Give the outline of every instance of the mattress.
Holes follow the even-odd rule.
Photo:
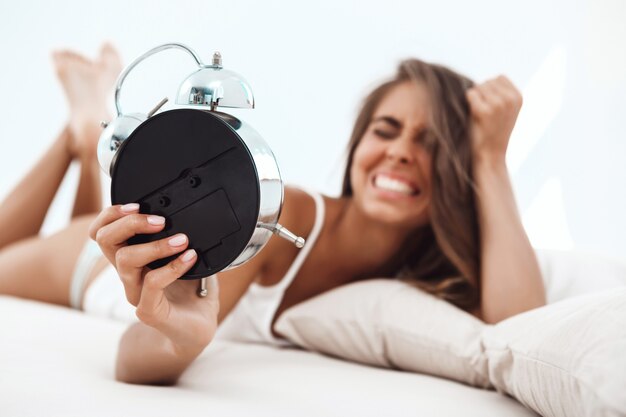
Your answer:
[[[177,387],[138,386],[115,381],[113,372],[117,345],[127,324],[91,316],[66,308],[0,295],[0,414],[4,416],[168,416],[341,416],[483,416],[487,415],[526,416],[537,415],[511,398],[497,393],[430,376],[360,365],[293,348],[282,348],[217,340],[210,345],[182,376]]]

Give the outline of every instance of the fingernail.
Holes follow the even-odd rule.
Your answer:
[[[148,223],[152,225],[163,225],[165,222],[165,218],[160,216],[148,216],[147,219]]]
[[[183,262],[189,262],[196,257],[196,251],[192,249],[190,249],[185,252],[181,258]]]
[[[130,203],[121,206],[120,210],[125,213],[130,213],[139,210],[140,207],[139,204],[135,203]]]
[[[168,240],[168,244],[173,247],[180,246],[186,243],[187,239],[185,235],[181,234],[179,234]]]

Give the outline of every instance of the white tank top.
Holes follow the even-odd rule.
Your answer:
[[[264,286],[253,282],[245,293],[220,325],[214,338],[219,338],[243,342],[262,343],[283,346],[292,344],[284,339],[276,338],[272,333],[272,322],[277,310],[281,303],[285,292],[292,282],[316,242],[323,225],[325,214],[324,200],[318,193],[308,192],[314,199],[316,208],[314,224],[304,246],[299,252],[283,278],[276,284],[269,286]]]

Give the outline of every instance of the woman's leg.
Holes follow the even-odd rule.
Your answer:
[[[49,149],[31,170],[8,195],[0,206],[0,250],[9,244],[38,234],[48,209],[72,159],[67,150],[67,143],[69,139],[69,130],[65,128]]]
[[[80,173],[79,182],[74,202],[72,213],[72,219],[80,216],[99,212],[102,208],[101,184],[100,179],[100,168],[95,154],[93,155],[84,155],[80,156]],[[91,135],[93,141],[97,142],[99,135],[99,131],[95,130],[91,133],[86,131],[85,135]]]
[[[99,57],[93,61],[70,51],[57,52],[53,56],[58,77],[63,87],[70,111],[69,128],[72,134],[69,144],[69,151],[81,164],[81,172],[78,187],[71,218],[100,211],[102,207],[101,196],[100,171],[96,153],[98,140],[101,130],[100,121],[110,121],[110,114],[107,106],[117,78],[122,68],[121,58],[111,45],[105,44],[101,49]]]
[[[77,259],[86,241],[89,226],[95,215],[79,217],[71,222],[69,226],[57,233],[45,238],[33,237],[21,240],[6,247],[0,251],[0,294],[30,299],[67,306],[69,306],[69,299],[71,280]]]
[[[55,52],[53,58],[58,77],[63,87],[69,105],[70,119],[67,126],[44,155],[33,168],[8,195],[0,206],[0,250],[9,244],[37,235],[43,223],[45,216],[72,159],[78,159],[81,163],[81,172],[72,217],[98,212],[101,208],[101,197],[100,180],[96,152],[99,133],[99,122],[109,118],[106,104],[121,68],[121,61],[115,50],[109,45],[104,45],[97,61],[90,61],[79,55],[71,52]]]
[[[80,216],[85,213],[93,213],[101,210],[100,183],[96,152],[99,121],[108,117],[106,102],[121,66],[118,55],[108,44],[102,50],[99,59],[93,62],[70,52],[54,53],[55,65],[70,106],[70,119],[68,127],[42,159],[8,197],[0,208],[0,267],[0,293],[63,305],[69,305],[69,290],[76,261],[87,239],[88,227],[95,215]],[[68,227],[49,237],[41,238],[37,235],[48,208],[70,162],[74,157],[82,162],[78,190],[73,211],[73,220]],[[5,230],[12,230],[8,235]]]

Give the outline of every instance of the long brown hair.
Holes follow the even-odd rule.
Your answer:
[[[394,77],[374,89],[365,99],[354,126],[348,146],[348,155],[341,196],[352,196],[350,171],[355,150],[368,127],[374,113],[384,96],[396,85],[409,81],[419,83],[426,88],[431,102],[429,129],[434,139],[429,148],[432,160],[432,194],[430,208],[430,223],[414,233],[413,241],[406,244],[411,250],[401,262],[405,265],[398,273],[399,277],[434,295],[467,310],[473,309],[479,305],[480,250],[479,231],[473,181],[470,134],[470,109],[464,93],[474,84],[471,80],[445,67],[414,59],[401,62]]]

